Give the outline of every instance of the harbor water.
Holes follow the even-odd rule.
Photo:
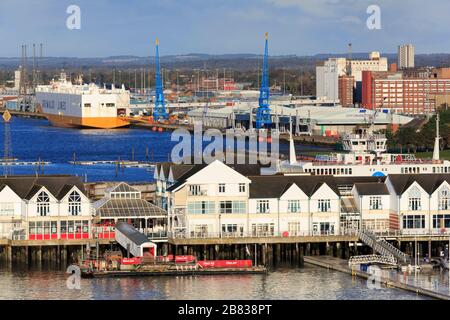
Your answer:
[[[69,162],[74,160],[79,161],[107,161],[128,160],[158,162],[168,161],[172,148],[179,142],[171,140],[171,131],[157,132],[147,129],[130,128],[109,130],[60,128],[51,126],[47,120],[22,118],[14,117],[10,125],[11,145],[12,156],[20,161],[46,161],[52,163],[43,167],[43,174],[70,174],[82,176],[83,180],[91,182],[102,181],[146,182],[153,180],[153,168],[127,168],[116,170],[116,164],[95,165],[91,166],[70,164]],[[34,174],[40,169],[36,166],[14,166],[12,170],[13,174]],[[295,147],[300,151],[305,150],[321,150],[323,148],[299,145]],[[0,137],[4,135],[4,123],[0,120]],[[288,148],[287,144],[283,144],[279,147],[281,152],[287,152]],[[0,152],[4,150],[4,139],[0,138]],[[0,166],[0,175],[3,170]]]
[[[0,269],[0,299],[44,299],[123,300],[149,300],[172,299],[203,300],[207,299],[230,300],[244,299],[297,300],[315,300],[319,299],[330,300],[422,300],[428,298],[408,292],[390,288],[370,289],[365,280],[335,271],[308,265],[302,268],[288,267],[280,267],[265,275],[227,275],[205,276],[148,277],[81,279],[80,289],[68,289],[66,283],[69,275],[62,271],[50,268],[32,269],[24,268]]]

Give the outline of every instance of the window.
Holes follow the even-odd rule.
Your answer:
[[[233,213],[243,214],[246,213],[246,202],[244,201],[233,201]]]
[[[441,190],[439,194],[439,210],[450,210],[450,191],[446,188],[445,188]]]
[[[329,199],[319,199],[318,202],[318,211],[321,212],[327,212],[331,211],[331,200]]]
[[[220,213],[223,214],[229,214],[233,213],[237,214],[246,213],[246,205],[245,201],[220,201]]]
[[[263,223],[259,224],[252,224],[252,236],[273,236],[275,227],[274,223]]]
[[[288,222],[288,232],[290,236],[296,236],[300,235],[300,222],[294,221],[296,222]]]
[[[69,196],[69,215],[76,216],[80,214],[81,210],[81,198],[80,194],[77,191],[73,191]]]
[[[409,210],[412,211],[420,211],[421,209],[421,199],[419,198],[409,198]]]
[[[0,217],[1,215],[6,216],[14,216],[14,203],[4,202],[5,203],[0,203]]]
[[[374,197],[370,197],[369,205],[371,210],[382,210],[382,204],[381,197],[377,196],[372,196]]]
[[[195,201],[193,202],[188,202],[187,209],[187,213],[190,214],[211,214],[215,213],[215,203],[211,201]]]
[[[300,200],[288,200],[288,212],[292,213],[296,213],[300,212]]]
[[[232,201],[220,201],[220,213],[223,214],[232,213]]]
[[[204,237],[208,235],[208,228],[209,226],[205,224],[200,224],[196,225],[193,225],[192,227],[191,236],[194,237]]]
[[[202,196],[207,194],[206,190],[200,185],[190,185],[189,188],[189,195],[192,196]]]
[[[91,107],[91,103],[86,103],[85,102],[84,107],[86,107],[90,108]]]
[[[60,224],[60,230],[61,234],[63,234],[67,233],[67,221],[61,221]]]
[[[50,200],[48,194],[45,192],[43,191],[38,195],[37,200],[37,214],[40,216],[47,216],[50,212]]]
[[[219,184],[219,193],[225,193],[225,184]]]
[[[407,216],[403,216],[403,228],[406,229],[421,229],[425,228],[425,216],[423,215],[405,215]]]
[[[239,236],[243,236],[244,232],[244,226],[240,224],[222,224],[222,235],[228,236],[227,235]]]
[[[246,191],[246,187],[245,183],[239,183],[239,192],[241,193],[245,193]]]
[[[433,215],[433,228],[438,229],[446,228],[450,228],[450,215]]]
[[[269,204],[269,200],[257,200],[257,213],[268,213],[270,211]]]

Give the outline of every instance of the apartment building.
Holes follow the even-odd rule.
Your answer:
[[[390,175],[386,181],[386,185],[390,193],[390,204],[392,212],[399,216],[400,228],[403,234],[431,234],[448,233],[450,230],[450,174],[430,174],[428,175]]]
[[[436,234],[450,233],[450,174],[406,174],[390,175],[386,178],[370,177],[343,177],[304,175],[276,175],[268,176],[247,174],[241,168],[241,173],[219,161],[216,161],[209,165],[195,166],[167,189],[168,202],[169,232],[178,237],[236,237],[251,236],[255,237],[276,236],[315,236],[344,234],[350,229],[366,229],[377,233]]]
[[[92,213],[91,203],[87,196],[82,182],[79,177],[58,175],[59,176],[13,176],[0,179],[0,238],[20,240],[84,239],[90,237]]]
[[[406,45],[402,45],[398,46],[398,67],[401,69],[414,68],[415,64],[415,49],[413,45],[409,44],[404,44]]]
[[[340,205],[339,191],[332,177],[300,176],[254,176],[241,173],[219,161],[216,161],[209,165],[192,170],[175,184],[166,190],[170,193],[169,206],[169,218],[170,230],[176,235],[195,237],[218,236],[253,236],[330,235],[339,233]]]

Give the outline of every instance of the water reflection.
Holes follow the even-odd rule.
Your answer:
[[[0,299],[95,299],[99,300],[108,299],[132,300],[187,299],[197,300],[220,299],[300,299],[304,300],[321,299],[377,299],[386,300],[409,299],[425,299],[420,296],[399,290],[383,288],[379,290],[372,290],[368,289],[364,280],[352,277],[338,272],[310,266],[302,268],[281,267],[266,275],[198,276],[123,278],[81,279],[81,290],[69,290],[66,286],[66,281],[69,275],[63,271],[50,267],[43,267],[39,270],[35,268],[14,268],[14,272],[4,267],[0,269]]]

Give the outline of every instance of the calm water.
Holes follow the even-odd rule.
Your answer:
[[[306,266],[302,268],[280,268],[266,275],[204,276],[127,278],[81,279],[81,290],[69,290],[66,286],[67,275],[62,271],[29,270],[11,271],[0,269],[0,299],[94,299],[98,300],[107,299],[132,300],[182,299],[196,300],[213,299],[267,299],[306,300],[323,299],[332,300],[336,299],[345,300],[385,300],[416,299],[420,300],[426,298],[404,291],[384,288],[377,290],[368,289],[365,281],[339,272],[311,266]]]
[[[172,148],[177,142],[171,142],[171,132],[156,132],[146,129],[116,129],[112,130],[78,129],[72,129],[52,127],[47,120],[19,118],[14,117],[11,124],[12,156],[22,161],[36,161],[40,158],[44,161],[48,161],[52,163],[44,168],[44,174],[72,174],[81,176],[88,181],[125,181],[129,182],[138,181],[148,181],[153,179],[153,173],[152,169],[128,168],[122,170],[116,175],[115,165],[78,166],[71,165],[67,162],[72,161],[75,153],[76,159],[81,161],[96,160],[115,160],[119,158],[123,160],[131,160],[134,147],[134,160],[146,161],[146,149],[149,149],[148,160],[156,162],[161,161],[167,161]],[[35,174],[36,166],[22,167],[13,167],[13,174]],[[4,124],[0,120],[0,157],[3,157],[4,139]],[[320,148],[297,145],[297,150],[323,150]],[[284,144],[280,146],[280,151],[287,151],[288,146]],[[3,170],[0,166],[0,175]]]

